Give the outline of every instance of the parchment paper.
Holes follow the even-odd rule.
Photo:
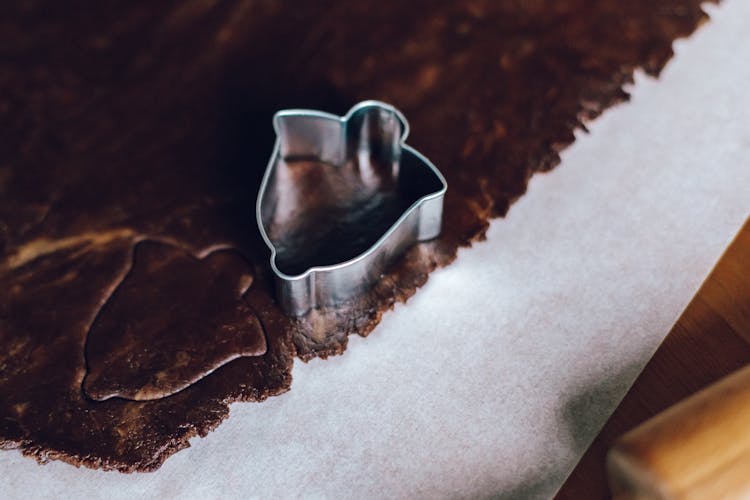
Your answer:
[[[607,112],[563,154],[562,164],[549,174],[534,176],[527,194],[512,207],[507,218],[492,222],[487,241],[460,253],[456,263],[435,273],[413,300],[388,314],[368,339],[354,338],[344,356],[326,361],[296,362],[292,392],[260,404],[234,404],[231,417],[205,439],[193,439],[191,448],[175,455],[156,473],[127,475],[75,468],[57,461],[41,467],[15,450],[0,453],[0,499],[46,496],[59,498],[208,497],[292,497],[355,498],[486,497],[531,498],[552,496],[681,312],[750,212],[750,98],[747,87],[750,76],[750,3],[732,0],[710,10],[712,21],[690,39],[676,43],[677,55],[658,82],[637,74],[632,101]]]

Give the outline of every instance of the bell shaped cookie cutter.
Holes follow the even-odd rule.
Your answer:
[[[410,128],[402,113],[389,104],[377,101],[365,101],[356,105],[343,117],[315,110],[294,109],[278,111],[273,118],[276,141],[260,187],[256,208],[256,217],[260,232],[271,252],[270,265],[275,275],[277,299],[288,316],[303,316],[312,309],[341,304],[364,292],[378,280],[392,262],[415,243],[436,238],[441,232],[443,204],[447,183],[437,168],[425,157],[405,143]],[[370,219],[379,219],[379,213],[366,212],[367,197],[396,199],[404,209],[385,231],[358,254],[333,262],[323,259],[304,262],[303,270],[286,264],[284,255],[303,254],[315,245],[315,226],[322,220],[335,229],[326,233],[328,238],[336,240],[337,217],[347,219],[360,212],[365,214],[357,224],[367,227]],[[331,211],[317,216],[318,207],[327,203],[342,205],[332,218]],[[322,193],[314,193],[318,186]]]

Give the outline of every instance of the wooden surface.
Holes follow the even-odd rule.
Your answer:
[[[558,499],[608,498],[610,494],[607,485],[605,467],[605,454],[618,437],[653,416],[750,362],[750,218],[734,240],[620,404],[588,449],[557,495]]]
[[[619,438],[607,456],[608,483],[614,498],[621,500],[678,499],[682,500],[703,499],[750,499],[750,429],[750,363],[744,367],[653,417]]]

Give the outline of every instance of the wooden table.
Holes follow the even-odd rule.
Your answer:
[[[750,219],[748,219],[736,237],[613,414],[596,437],[557,495],[558,499],[608,498],[609,494],[605,474],[605,454],[617,437],[656,414],[750,362]]]

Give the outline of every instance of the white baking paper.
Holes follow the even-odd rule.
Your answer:
[[[513,206],[507,218],[492,222],[487,241],[460,252],[456,263],[437,272],[408,304],[399,306],[365,339],[353,338],[345,355],[325,361],[296,362],[292,391],[261,404],[234,404],[231,417],[207,438],[192,440],[192,447],[171,457],[158,472],[130,475],[81,469],[57,461],[42,467],[16,451],[0,452],[0,498],[213,498],[457,498],[461,497],[544,498],[555,492],[700,285],[750,211],[750,1],[731,0],[710,9],[713,20],[690,39],[676,43],[677,54],[659,81],[637,74],[632,101],[608,111],[563,154],[562,164],[551,173],[533,177],[527,194]]]

